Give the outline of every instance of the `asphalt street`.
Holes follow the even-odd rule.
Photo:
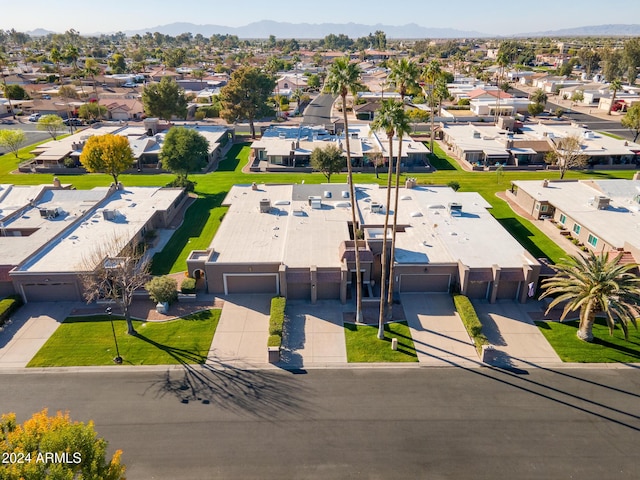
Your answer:
[[[193,369],[81,373],[33,372],[0,375],[0,411],[15,411],[21,421],[42,408],[68,410],[74,420],[94,420],[98,433],[110,442],[110,450],[123,449],[128,479],[283,479],[401,479],[418,478],[441,479],[554,479],[558,478],[605,479],[637,478],[638,468],[633,450],[640,436],[640,369],[543,369],[517,370],[441,368],[311,370],[307,372],[253,371],[197,367]]]
[[[328,94],[320,94],[308,105],[304,112],[304,118],[302,123],[305,125],[325,125],[331,123],[331,109],[336,96]]]
[[[14,123],[4,123],[0,124],[0,129],[20,129],[25,132],[27,139],[24,146],[30,145],[51,138],[47,132],[37,130],[37,123],[30,123],[25,119],[23,124],[17,121],[12,121],[11,117],[8,116],[3,119]],[[0,147],[0,156],[8,151],[5,147]]]

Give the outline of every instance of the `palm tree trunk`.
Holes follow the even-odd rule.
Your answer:
[[[388,262],[387,245],[387,235],[389,219],[389,215],[391,204],[391,182],[393,174],[393,135],[389,135],[389,160],[387,182],[387,186],[384,224],[381,263],[381,271],[380,290],[381,288],[378,328],[378,339],[384,339],[384,326],[386,315],[386,306],[385,291],[387,280],[387,266]]]
[[[431,125],[430,136],[430,153],[433,154],[434,138],[434,116],[433,93],[433,84],[431,84],[430,87],[430,96],[429,100],[430,108]]]
[[[355,255],[356,279],[356,322],[360,324],[363,320],[362,305],[362,284],[360,260],[360,256],[358,244],[358,224],[356,218],[356,211],[357,207],[356,202],[355,188],[353,182],[353,174],[351,162],[351,157],[348,128],[348,122],[346,106],[346,93],[342,93],[342,104],[345,138],[345,143],[347,155],[348,183],[349,183],[351,203],[352,225],[354,237]]]
[[[395,250],[397,226],[398,212],[399,183],[400,177],[400,170],[402,154],[402,135],[398,136],[399,141],[398,158],[397,156],[395,179],[395,192],[394,211],[392,229],[392,233],[391,250],[389,266],[389,282],[387,302],[387,319],[391,321],[392,317],[394,286],[394,268]]]
[[[595,311],[590,308],[585,312],[581,311],[579,328],[577,332],[577,337],[581,340],[588,342],[593,342],[593,335],[592,331],[595,320]]]

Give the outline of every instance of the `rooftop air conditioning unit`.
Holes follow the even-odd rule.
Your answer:
[[[103,218],[104,220],[113,221],[115,220],[117,212],[114,210],[105,209],[102,213],[103,213]]]
[[[262,199],[259,204],[259,208],[261,213],[269,213],[271,209],[271,203],[269,199]]]
[[[371,212],[374,213],[382,213],[383,211],[383,205],[379,203],[375,202],[372,202],[371,205]]]
[[[312,199],[310,202],[311,208],[314,209],[322,209],[322,204],[320,199],[318,198],[316,199]]]
[[[610,204],[610,198],[605,196],[598,196],[596,199],[596,205],[597,209],[602,210],[604,210],[608,208]]]
[[[462,205],[458,203],[452,202],[448,204],[448,209],[451,216],[461,216],[462,214]]]

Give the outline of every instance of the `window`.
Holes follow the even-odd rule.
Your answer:
[[[563,226],[566,222],[566,218],[567,219],[565,215],[563,214],[561,214],[559,218],[559,223],[563,224]]]
[[[573,232],[580,235],[581,227],[580,225],[576,223],[573,227]]]
[[[540,208],[541,212],[546,212],[548,211],[548,207],[550,207],[546,204],[542,204]]]
[[[592,247],[596,247],[597,246],[598,238],[594,236],[591,234],[589,234],[588,238],[588,242]]]

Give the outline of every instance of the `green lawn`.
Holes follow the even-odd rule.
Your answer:
[[[397,362],[418,362],[417,355],[407,322],[401,322],[389,323],[385,325],[385,339],[380,341],[377,337],[378,326],[374,326],[345,323],[345,332],[347,359],[349,363]],[[396,352],[391,349],[391,338],[398,338],[398,348]]]
[[[246,165],[248,161],[250,153],[250,143],[239,143],[232,146],[223,160],[219,163],[217,171],[222,172],[232,171],[233,172],[240,172]]]
[[[120,354],[124,365],[201,364],[205,362],[220,316],[220,309],[215,309],[196,313],[180,319],[164,322],[148,322],[134,321],[138,336],[130,336],[126,334],[126,322],[120,318],[114,318],[114,322]],[[83,366],[112,365],[116,353],[111,325],[106,315],[86,317],[70,317],[61,325],[29,363],[27,367]]]
[[[578,339],[576,335],[578,324],[578,320],[560,323],[561,322],[536,322],[537,326],[560,357],[565,362],[588,363],[640,363],[640,332],[631,326],[629,330],[629,341],[625,340],[622,330],[616,328],[612,337],[604,319],[597,319],[593,329],[594,343],[588,343]]]

